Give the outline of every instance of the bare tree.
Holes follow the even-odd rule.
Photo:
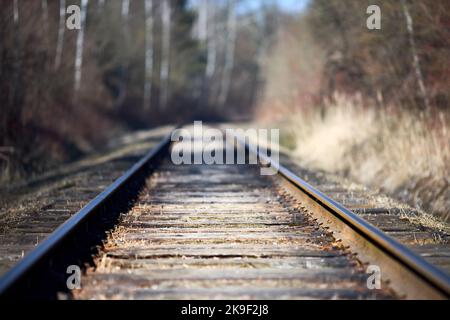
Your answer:
[[[125,22],[129,22],[128,21],[130,6],[130,0],[123,0],[122,3],[122,9],[121,13],[122,17]]]
[[[84,37],[86,20],[87,12],[88,0],[81,0],[81,18],[80,16],[81,27],[78,32],[76,44],[75,67],[74,77],[75,81],[75,87],[74,85],[75,93],[75,98],[77,97],[77,93],[80,89],[81,85],[82,70],[83,62],[83,53]]]
[[[153,70],[154,48],[153,30],[154,26],[153,13],[153,0],[145,0],[145,10],[145,73],[144,96],[144,108],[148,110],[151,106],[151,98],[152,84]]]
[[[14,34],[14,51],[13,49],[14,55],[14,71],[12,81],[12,93],[10,97],[10,106],[14,106],[16,102],[17,97],[19,97],[20,93],[20,88],[19,81],[20,83],[21,65],[21,58],[20,56],[21,50],[20,31],[19,0],[13,0],[13,12]]]
[[[47,0],[41,0],[42,17],[43,25],[43,30],[45,34],[44,36],[45,38],[46,49],[48,49],[50,43],[49,38],[49,21],[48,4]]]
[[[423,75],[420,62],[420,59],[418,55],[414,32],[414,26],[412,17],[409,11],[408,5],[405,0],[401,0],[402,7],[406,22],[406,24],[412,56],[413,56],[413,66],[420,92],[421,97],[425,106],[428,111],[430,106],[429,98],[427,92]]]
[[[58,36],[56,49],[55,62],[54,64],[55,70],[59,69],[62,59],[62,55],[64,43],[65,26],[66,12],[66,0],[60,0],[59,15],[59,19]]]
[[[201,41],[205,41],[207,38],[208,13],[209,0],[200,0],[200,3],[198,9],[197,33],[197,39]]]
[[[207,36],[207,56],[206,79],[211,80],[215,73],[216,67],[217,52],[216,33],[216,13],[215,8],[212,4],[208,9]]]
[[[214,76],[216,71],[217,49],[217,38],[216,30],[217,26],[216,15],[216,9],[213,3],[207,0],[203,0],[200,4],[199,10],[199,14],[198,29],[199,27],[198,36],[199,40],[206,41],[206,56],[207,58],[205,72],[202,81],[201,97],[200,103],[203,108],[208,107],[211,90],[214,85]]]
[[[273,10],[268,1],[261,1],[261,6],[259,10],[259,18],[258,16],[259,24],[259,45],[257,57],[260,64],[262,65],[264,57],[265,57],[270,46],[270,42],[272,37],[269,30],[269,14],[270,10]]]
[[[105,4],[105,0],[98,0],[97,5],[97,12],[100,13],[103,11]]]
[[[127,93],[127,87],[126,76],[128,72],[128,68],[129,62],[127,56],[122,56],[121,67],[120,65],[119,86],[119,93],[118,97],[116,101],[116,106],[119,107],[122,105],[125,100]],[[130,11],[130,0],[122,0],[121,12],[121,16],[123,28],[123,38],[125,45],[125,47],[129,47],[130,43],[129,15]]]
[[[3,68],[3,53],[4,43],[3,45],[4,37],[3,25],[4,24],[0,25],[0,79],[2,74]]]
[[[13,18],[14,24],[18,24],[19,22],[19,2],[18,0],[14,0],[13,3]]]
[[[221,109],[223,108],[227,100],[229,92],[234,64],[235,47],[237,28],[237,24],[235,8],[235,0],[229,0],[228,5],[227,39],[226,42],[224,68],[221,83],[221,87],[218,102]]]
[[[165,109],[168,101],[169,93],[169,87],[170,65],[171,43],[171,9],[172,11],[170,0],[162,0],[162,58],[160,74],[160,84],[161,88],[160,105],[160,109]]]
[[[257,29],[255,33],[255,38],[258,38],[259,45],[257,49],[255,57],[257,65],[261,68],[265,66],[268,53],[271,46],[272,37],[269,24],[269,18],[270,12],[274,8],[269,6],[272,5],[266,0],[262,0],[260,6],[259,11],[255,18],[256,18]],[[249,99],[248,104],[251,105],[256,97],[258,99],[258,95],[262,93],[260,84],[264,82],[265,73],[258,71],[253,72],[250,83],[250,87],[248,97]]]

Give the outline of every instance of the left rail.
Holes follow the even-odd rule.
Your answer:
[[[148,176],[154,169],[161,158],[169,148],[171,143],[171,132],[137,163],[73,216],[60,226],[45,240],[19,262],[0,279],[0,299],[56,299],[58,292],[68,292],[66,281],[68,267],[73,265],[82,267],[92,261],[92,255],[106,237],[108,231],[116,225],[122,213],[126,211],[137,197]]]

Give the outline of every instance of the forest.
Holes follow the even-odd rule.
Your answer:
[[[232,115],[248,115],[260,88],[261,74],[258,59],[268,47],[269,18],[261,15],[271,15],[269,8],[256,12],[234,1],[201,1],[195,6],[187,1],[118,0],[102,1],[6,0],[0,14],[1,64],[0,77],[2,114],[0,127],[1,167],[4,180],[44,170],[48,165],[73,159],[91,150],[116,133],[194,118],[215,120]],[[81,30],[71,30],[66,27],[67,9],[74,4],[79,6],[81,14]]]

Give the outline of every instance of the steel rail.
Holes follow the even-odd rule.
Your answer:
[[[431,264],[415,253],[357,215],[338,202],[332,199],[306,182],[290,170],[285,167],[278,162],[273,161],[267,156],[267,152],[261,153],[261,147],[252,144],[240,136],[236,136],[237,141],[242,145],[250,152],[265,166],[270,166],[276,170],[278,174],[287,180],[293,185],[304,193],[354,230],[374,245],[399,262],[415,274],[448,299],[450,296],[450,276]]]
[[[168,149],[171,142],[172,132],[147,153],[144,157],[73,216],[61,225],[50,235],[3,276],[0,280],[0,299],[28,299],[43,299],[44,297],[55,298],[53,290],[57,289],[61,290],[65,282],[61,283],[62,279],[58,279],[54,277],[61,277],[61,273],[66,276],[66,270],[59,268],[57,274],[51,274],[54,263],[53,259],[56,252],[60,250],[70,250],[74,243],[79,242],[83,236],[78,234],[82,232],[101,233],[102,229],[95,230],[95,224],[91,226],[87,224],[88,221],[101,216],[102,223],[108,220],[114,221],[114,215],[119,216],[121,212],[113,212],[113,207],[119,202],[126,201],[116,208],[121,211],[130,204],[128,199],[118,199],[125,192],[135,189],[132,193],[138,193],[139,189],[134,180],[145,171],[151,171],[151,165]],[[35,283],[33,277],[48,277],[47,282],[42,281]],[[98,245],[99,236],[97,233],[95,242],[88,245]],[[145,181],[145,175],[139,180]],[[75,258],[74,262],[83,262]],[[69,255],[69,251],[63,254]]]

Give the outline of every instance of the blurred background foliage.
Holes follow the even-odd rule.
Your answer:
[[[76,56],[78,52],[79,30],[61,30],[60,11],[73,4],[81,5],[83,0],[4,0],[0,14],[0,77],[2,114],[0,127],[1,165],[4,178],[8,179],[25,174],[45,170],[49,165],[72,159],[91,150],[113,135],[125,131],[196,119],[220,120],[232,116],[248,116],[253,108],[261,79],[259,62],[256,58],[265,39],[275,28],[264,25],[264,35],[261,28],[262,23],[270,23],[261,19],[259,9],[248,9],[239,1],[131,0],[94,0],[86,1],[83,41],[81,45],[82,63],[80,67],[81,83],[76,89]],[[199,17],[202,13],[206,22],[199,26]]]

